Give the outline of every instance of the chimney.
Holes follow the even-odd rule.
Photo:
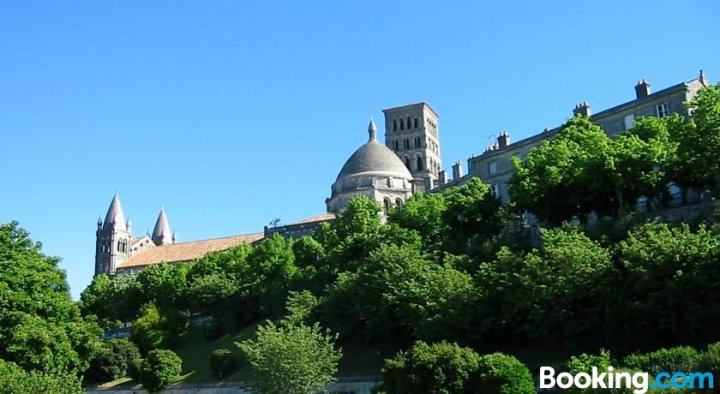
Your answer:
[[[445,170],[441,170],[438,174],[438,181],[439,185],[442,185],[446,183],[446,172]]]
[[[704,87],[708,87],[709,83],[709,82],[706,76],[704,75],[703,70],[700,70],[699,78],[698,78],[700,82]]]
[[[453,179],[458,179],[462,177],[463,176],[463,172],[462,163],[458,160],[452,167],[453,175]]]
[[[591,115],[590,105],[585,101],[583,101],[575,106],[573,113],[575,116],[579,115],[587,117],[590,117]]]
[[[645,79],[641,79],[635,87],[636,94],[636,98],[639,99],[646,97],[651,94],[650,84],[647,83]]]
[[[509,134],[505,131],[504,131],[500,133],[501,134],[497,137],[497,141],[499,149],[502,149],[506,147],[510,144],[510,138]]]

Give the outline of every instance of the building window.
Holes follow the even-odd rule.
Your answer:
[[[410,129],[411,129],[411,121],[409,116],[407,119],[407,128]]]
[[[404,160],[405,164],[408,169],[409,171],[410,169],[410,162],[408,157],[405,157]]]
[[[396,206],[398,209],[402,207],[403,202],[402,199],[398,198],[397,198],[395,202]]]
[[[397,124],[396,120],[393,120],[393,131],[397,131]]]
[[[404,139],[403,141],[403,145],[404,149],[410,149],[410,146],[409,139]]]
[[[400,130],[404,130],[404,123],[402,119],[400,119]]]
[[[497,161],[492,161],[487,164],[488,172],[488,174],[493,175],[497,173]]]
[[[393,140],[395,141],[392,141],[393,150],[396,151],[400,150],[399,149],[399,145],[397,140]]]
[[[656,112],[658,117],[664,117],[668,115],[667,103],[656,104]]]
[[[383,201],[384,208],[384,212],[387,214],[389,211],[391,203],[390,199],[386,198]]]
[[[496,184],[490,184],[490,187],[492,195],[497,197],[498,195],[498,188]]]
[[[634,118],[634,114],[629,114],[624,117],[624,124],[625,130],[628,130],[634,127],[635,122]]]
[[[423,162],[422,157],[418,156],[416,160],[416,163],[417,171],[422,171],[423,169]]]
[[[416,116],[413,121],[414,121],[414,128],[417,128],[418,126],[418,119]]]
[[[415,145],[415,148],[420,148],[421,146],[421,138],[419,137],[415,137],[414,141]]]

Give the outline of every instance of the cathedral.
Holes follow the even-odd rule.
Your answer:
[[[387,210],[392,206],[400,206],[415,192],[424,192],[436,187],[441,166],[440,145],[438,131],[438,114],[426,103],[418,103],[384,110],[385,120],[385,144],[378,143],[376,123],[371,120],[368,129],[368,140],[353,153],[342,167],[331,189],[331,195],[326,201],[326,213],[283,226],[265,227],[263,232],[196,241],[178,243],[170,227],[168,217],[164,209],[160,211],[152,234],[133,236],[131,220],[126,220],[118,194],[113,197],[104,220],[98,218],[96,238],[95,276],[104,273],[111,276],[139,271],[149,265],[162,262],[173,263],[187,262],[200,258],[210,252],[224,250],[246,243],[254,243],[274,233],[295,237],[308,234],[321,223],[331,220],[344,209],[353,197],[366,196],[378,202]]]
[[[152,233],[137,237],[132,234],[130,220],[126,221],[119,197],[114,196],[104,220],[98,220],[96,247],[95,274],[105,273],[111,276],[140,270],[148,265],[161,262],[175,263],[195,260],[210,252],[228,249],[241,244],[256,242],[275,233],[285,236],[296,237],[309,234],[320,224],[334,219],[354,197],[365,196],[378,202],[386,211],[392,206],[402,206],[414,192],[439,192],[449,187],[464,185],[475,176],[488,184],[495,195],[504,203],[509,202],[508,183],[513,174],[512,158],[524,158],[531,149],[556,136],[563,127],[546,128],[541,132],[511,144],[509,134],[504,131],[497,134],[497,141],[482,154],[468,158],[468,174],[463,174],[461,161],[456,162],[452,168],[452,179],[448,179],[442,167],[438,129],[438,114],[425,102],[384,109],[384,145],[378,141],[376,124],[371,119],[367,132],[367,140],[345,162],[331,188],[330,197],[326,199],[326,212],[294,223],[280,226],[266,226],[262,232],[189,242],[177,243],[165,212],[162,208]],[[653,92],[645,79],[640,80],[634,88],[636,98],[593,114],[587,101],[576,104],[571,116],[581,115],[587,117],[612,137],[633,127],[636,118],[646,116],[663,117],[676,114],[686,117],[692,116],[685,103],[693,99],[699,90],[710,85],[702,70],[696,78]]]

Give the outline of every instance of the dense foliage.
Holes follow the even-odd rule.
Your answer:
[[[383,370],[383,379],[382,390],[389,393],[404,394],[411,394],[421,392],[431,394],[443,394],[466,393],[472,392],[471,377],[478,370],[479,356],[474,350],[451,343],[443,342],[430,345],[419,340],[407,351],[401,351],[393,358],[386,360]]]
[[[151,392],[156,392],[166,387],[179,378],[182,370],[182,360],[173,351],[169,350],[160,349],[150,351],[142,363],[140,372],[141,380],[144,388]]]
[[[19,227],[16,222],[0,225],[0,345],[0,360],[4,366],[3,379],[9,379],[5,374],[19,376],[28,373],[28,385],[48,381],[48,386],[61,381],[74,382],[74,376],[79,376],[88,369],[91,358],[98,352],[100,344],[98,337],[102,333],[92,317],[83,318],[77,305],[71,300],[64,272],[57,267],[59,259],[42,254],[40,244],[32,242],[27,232]],[[29,391],[36,390],[31,386],[27,386]]]
[[[322,389],[333,381],[342,352],[334,344],[337,337],[322,329],[316,324],[312,326],[301,325],[283,325],[277,326],[269,321],[265,325],[258,327],[256,339],[250,339],[238,344],[252,368],[252,383],[257,392],[263,393],[311,394]]]
[[[87,380],[103,383],[127,376],[129,367],[133,360],[140,359],[140,353],[138,347],[132,342],[127,339],[111,339],[103,343],[101,352],[92,360],[90,368],[86,375]]]
[[[0,394],[37,394],[56,393],[79,394],[84,392],[81,386],[80,380],[76,376],[66,374],[62,375],[35,371],[28,372],[13,363],[0,360]]]
[[[313,234],[295,240],[275,235],[260,242],[214,253],[187,264],[156,264],[139,274],[110,279],[100,274],[83,293],[80,304],[83,315],[94,316],[106,328],[133,321],[133,337],[144,353],[157,348],[170,348],[186,328],[189,315],[210,316],[207,331],[209,341],[228,331],[266,318],[279,323],[262,326],[257,333],[278,346],[290,346],[281,338],[313,332],[326,335],[315,323],[339,335],[338,342],[371,346],[392,344],[395,349],[409,348],[416,341],[439,344],[448,341],[486,353],[538,346],[560,348],[564,354],[599,351],[603,347],[620,356],[681,345],[703,346],[720,339],[715,323],[720,320],[720,228],[713,217],[699,216],[695,222],[683,224],[635,211],[643,198],[652,212],[669,207],[671,184],[708,196],[719,195],[718,173],[720,144],[720,86],[711,86],[689,104],[695,119],[686,120],[678,116],[637,119],[634,128],[611,138],[585,117],[571,118],[556,137],[514,162],[516,174],[510,182],[511,204],[502,207],[488,186],[476,179],[438,194],[412,196],[401,209],[392,210],[384,222],[380,205],[367,198],[354,198],[338,218],[317,228]],[[485,374],[523,374],[513,361],[496,355],[483,358]],[[33,364],[20,353],[0,348],[22,366]],[[717,366],[716,348],[697,359]],[[244,344],[259,364],[259,341]],[[539,220],[539,231],[527,224],[528,213]],[[31,332],[35,321],[14,323]],[[592,359],[577,357],[575,368]],[[408,352],[395,361],[409,363]]]

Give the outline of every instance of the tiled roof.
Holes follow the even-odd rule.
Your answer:
[[[212,239],[157,246],[153,246],[138,252],[116,268],[120,270],[139,267],[162,262],[175,263],[189,261],[200,258],[211,252],[225,250],[242,244],[255,242],[263,238],[263,233],[248,234]]]
[[[291,223],[292,224],[298,224],[311,223],[315,222],[332,220],[336,218],[336,215],[333,213],[327,212],[322,214],[310,217],[305,218],[301,220]]]

